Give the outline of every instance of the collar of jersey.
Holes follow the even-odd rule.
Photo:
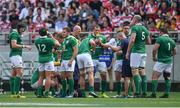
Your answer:
[[[141,23],[137,23],[136,25],[143,25]]]
[[[39,38],[47,38],[47,36],[42,36]]]
[[[163,36],[165,36],[169,37],[169,35],[167,34],[163,34]]]

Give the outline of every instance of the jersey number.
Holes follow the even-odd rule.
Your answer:
[[[170,50],[170,43],[168,43],[168,50]]]
[[[44,44],[38,44],[38,47],[39,51],[43,52],[47,52],[46,51],[45,48],[46,50],[46,45]]]
[[[142,32],[142,40],[146,39],[145,38],[145,35],[144,34],[145,32]]]

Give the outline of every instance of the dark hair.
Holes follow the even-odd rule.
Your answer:
[[[24,28],[26,28],[26,24],[21,22],[17,24],[17,29]]]
[[[72,30],[68,27],[64,27],[63,30],[67,30],[65,31],[70,32]]]
[[[46,36],[47,35],[47,31],[46,28],[41,28],[39,31],[39,35],[42,36]]]
[[[129,26],[130,24],[130,22],[129,21],[125,21],[124,23],[123,21],[123,26]]]
[[[100,29],[102,28],[98,25],[97,25],[92,28],[94,29],[96,28]]]

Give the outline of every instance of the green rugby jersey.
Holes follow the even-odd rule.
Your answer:
[[[63,50],[63,54],[62,52],[61,59],[64,60],[70,60],[73,55],[73,47],[76,46],[78,47],[78,40],[73,36],[69,35],[69,36],[65,38],[62,44]]]
[[[102,55],[104,50],[103,48],[98,45],[96,45],[95,51],[91,53],[92,57],[92,59],[98,60],[100,55]],[[103,44],[107,43],[106,42],[106,37],[103,35],[95,36],[92,34],[87,37],[94,40],[99,39],[100,39]]]
[[[23,44],[22,41],[21,36],[18,32],[18,31],[14,29],[15,30],[11,30],[13,31],[9,34],[10,48],[10,52],[9,57],[18,55],[22,56],[22,48],[12,48],[11,40],[12,42],[12,40],[16,40],[17,44],[22,45]]]
[[[131,34],[134,33],[136,33],[136,37],[134,45],[132,47],[132,51],[130,52],[135,53],[145,53],[146,52],[146,48],[145,44],[146,46],[146,41],[149,35],[149,32],[144,26],[140,25],[134,25],[131,29]]]
[[[53,61],[53,55],[52,50],[55,45],[55,41],[51,38],[49,38],[46,36],[42,37],[39,37],[39,38],[35,40],[35,44],[38,50],[39,54],[39,63],[44,63],[48,62]]]
[[[173,40],[166,34],[163,35],[157,38],[156,43],[160,45],[159,49],[158,50],[158,55],[157,56],[158,62],[167,63],[168,64],[172,63],[173,57],[172,51],[173,51],[176,46],[175,42],[173,41],[175,40]]]

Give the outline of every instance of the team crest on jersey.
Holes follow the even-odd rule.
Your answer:
[[[69,40],[67,40],[66,43],[67,45],[69,42]]]

